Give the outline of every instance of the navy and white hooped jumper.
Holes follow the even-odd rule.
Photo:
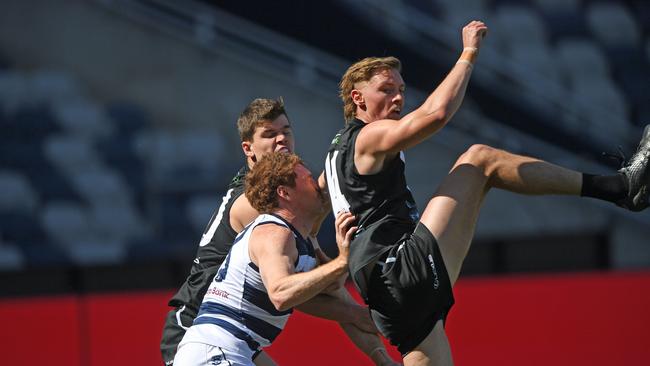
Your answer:
[[[263,347],[268,347],[280,333],[293,310],[279,311],[274,307],[263,284],[258,268],[251,260],[249,254],[249,242],[252,231],[258,226],[272,224],[286,227],[293,231],[299,256],[294,265],[295,272],[305,272],[314,268],[317,264],[312,243],[302,237],[293,226],[278,216],[270,214],[264,214],[259,216],[238,235],[230,252],[211,283],[204,298],[197,317],[180,344],[194,342],[218,346],[233,352],[240,352],[244,354],[251,354]]]

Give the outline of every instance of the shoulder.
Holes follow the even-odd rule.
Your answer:
[[[291,229],[277,221],[270,219],[266,220],[264,216],[260,216],[258,223],[256,224],[251,233],[250,242],[253,247],[257,246],[264,251],[286,251],[287,249],[293,251],[296,247],[296,239]]]
[[[239,194],[233,203],[230,212],[230,223],[235,231],[239,232],[247,225],[255,219],[259,214],[252,206],[244,194]]]
[[[371,147],[376,146],[376,142],[384,137],[387,133],[391,131],[399,125],[399,121],[395,120],[379,120],[367,124],[361,128],[358,135],[356,145],[357,149],[365,147]]]
[[[389,135],[394,132],[400,121],[394,120],[379,120],[367,124],[361,129],[355,143],[355,148],[354,159],[356,167],[360,175],[373,175],[384,169],[385,162],[394,158],[397,154],[391,151],[391,144],[387,142]]]
[[[373,135],[383,133],[388,130],[392,129],[397,126],[401,122],[398,120],[394,120],[385,119],[381,120],[378,120],[370,123],[366,123],[361,129],[359,133],[359,138],[368,135]]]
[[[265,215],[261,215],[253,231],[253,233],[270,235],[277,238],[282,237],[294,237],[293,233],[289,227],[278,221],[274,220]]]
[[[237,215],[240,211],[244,210],[247,211],[254,210],[256,213],[255,217],[252,217],[248,222],[251,222],[257,216],[259,215],[255,209],[252,206],[245,195],[246,194],[241,194],[234,198],[235,199],[232,206],[231,211],[231,215]]]

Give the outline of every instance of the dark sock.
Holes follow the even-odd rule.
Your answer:
[[[628,192],[627,181],[622,174],[611,175],[607,176],[601,175],[594,175],[583,173],[583,181],[581,191],[581,196],[601,199],[615,203],[626,197]]]

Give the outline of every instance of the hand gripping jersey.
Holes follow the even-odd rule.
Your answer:
[[[314,268],[317,264],[312,243],[302,237],[294,227],[280,217],[272,214],[263,214],[250,224],[238,235],[230,252],[208,288],[194,325],[209,324],[217,325],[221,334],[205,332],[193,333],[191,328],[183,341],[199,342],[228,348],[227,339],[223,336],[224,331],[236,340],[244,340],[251,350],[269,346],[282,330],[293,309],[278,311],[272,304],[262,281],[258,268],[251,260],[249,254],[249,242],[251,234],[255,228],[261,225],[279,225],[289,228],[294,234],[299,255],[294,265],[295,272],[305,272]]]
[[[359,133],[366,124],[358,119],[354,119],[338,132],[329,149],[325,164],[326,178],[334,215],[342,211],[352,212],[356,216],[358,228],[354,242],[350,247],[349,265],[352,278],[361,294],[365,297],[365,276],[361,270],[369,264],[374,264],[376,259],[383,254],[404,237],[411,234],[420,217],[413,197],[407,185],[404,173],[405,162],[403,153],[391,161],[386,162],[387,166],[379,173],[371,175],[359,175],[354,163],[355,145]]]
[[[175,307],[187,306],[189,312],[195,315],[207,288],[216,271],[227,255],[237,234],[230,224],[230,210],[234,202],[244,191],[245,176],[248,171],[248,166],[243,166],[232,180],[219,208],[214,213],[202,236],[190,274],[176,294],[171,298],[168,305]]]

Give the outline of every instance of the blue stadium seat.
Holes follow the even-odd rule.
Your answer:
[[[146,238],[151,237],[151,230],[148,224],[135,209],[130,202],[117,199],[113,201],[95,203],[90,206],[90,218],[94,227],[97,236],[113,242],[118,242],[125,243],[131,240]]]
[[[501,44],[501,48],[510,51],[524,45],[531,47],[539,45],[543,46],[548,43],[548,32],[545,24],[540,14],[535,12],[533,8],[521,4],[517,5],[511,5],[505,4],[499,6],[495,11],[492,20],[492,26],[496,31],[495,43]]]
[[[18,171],[8,170],[0,170],[0,201],[0,211],[11,211],[18,212],[33,213],[39,203],[39,197],[30,183],[28,178]]]
[[[116,134],[131,136],[136,132],[150,127],[150,117],[144,108],[134,103],[126,101],[117,101],[108,104],[106,107],[106,113],[111,122],[116,128]]]
[[[74,173],[88,171],[93,169],[98,166],[100,162],[91,139],[82,136],[69,134],[58,134],[48,137],[43,144],[43,151],[47,160],[63,172],[69,175],[73,175]]]
[[[127,257],[130,262],[144,262],[149,263],[173,260],[177,261],[188,262],[196,254],[197,244],[188,238],[184,240],[171,240],[165,237],[160,237],[151,239],[133,241],[127,248]]]
[[[70,100],[60,100],[55,102],[52,106],[54,115],[65,131],[73,135],[89,139],[92,139],[109,136],[113,133],[114,127],[110,122],[101,106],[92,101],[81,98]]]
[[[22,252],[25,260],[25,266],[28,268],[41,269],[45,268],[70,266],[72,262],[68,255],[62,249],[48,241],[43,242],[38,242],[19,246]]]
[[[35,187],[43,201],[57,200],[77,201],[81,201],[82,199],[78,192],[74,188],[68,178],[50,164],[44,161],[42,161],[38,166],[34,166],[26,172],[30,178],[31,183]],[[47,177],[47,179],[43,179],[43,177]]]
[[[10,244],[19,249],[22,253],[21,265],[30,268],[54,267],[68,265],[70,262],[63,250],[52,244],[40,223],[33,214],[16,212],[5,212],[0,212],[0,241]]]
[[[484,19],[488,13],[488,0],[470,0],[466,1],[448,0],[441,0],[436,3],[443,15],[446,23],[452,26],[457,27],[473,19]]]
[[[0,242],[0,271],[12,271],[24,269],[26,260],[25,259],[23,253],[19,250],[17,246],[4,243]]]
[[[131,136],[126,134],[118,134],[96,142],[95,146],[103,162],[120,173],[134,194],[134,198],[142,209],[143,199],[146,182],[146,175],[147,169],[141,158],[137,155],[133,147],[133,141]]]
[[[16,170],[21,172],[27,177],[42,201],[46,201],[57,198],[67,200],[80,200],[80,197],[65,177],[48,162],[43,157],[41,143],[37,141],[21,142],[6,142],[0,143],[0,166]]]
[[[195,232],[202,232],[206,227],[212,215],[221,203],[220,200],[221,195],[211,194],[201,194],[192,196],[188,199],[186,207],[186,214]]]
[[[81,98],[82,94],[82,88],[75,79],[74,76],[63,71],[57,70],[39,69],[31,72],[27,80],[31,95],[31,99],[39,103],[45,103],[53,105],[65,100],[73,100]]]
[[[170,194],[159,197],[159,208],[153,221],[156,223],[155,228],[157,237],[164,238],[166,243],[173,244],[174,242],[187,243],[188,241],[194,243],[200,239],[201,232],[194,229],[188,218],[185,214],[186,201],[187,199],[186,195],[181,193],[175,194]]]
[[[641,30],[629,8],[623,4],[615,2],[595,2],[587,6],[587,11],[586,15],[588,27],[593,35],[602,43],[607,46],[621,46],[636,47],[640,44]]]
[[[535,4],[544,18],[551,40],[559,40],[568,37],[579,37],[587,35],[588,31],[585,19],[580,4],[580,0],[534,0]]]
[[[602,78],[609,77],[610,73],[610,66],[606,55],[598,44],[589,39],[583,38],[567,37],[557,42],[555,49],[555,55],[559,68],[571,85],[582,80],[586,80],[596,78]]]
[[[20,141],[42,140],[45,137],[60,131],[60,129],[51,111],[47,105],[43,104],[23,104],[12,114],[5,117],[5,121],[3,131],[4,138]]]

